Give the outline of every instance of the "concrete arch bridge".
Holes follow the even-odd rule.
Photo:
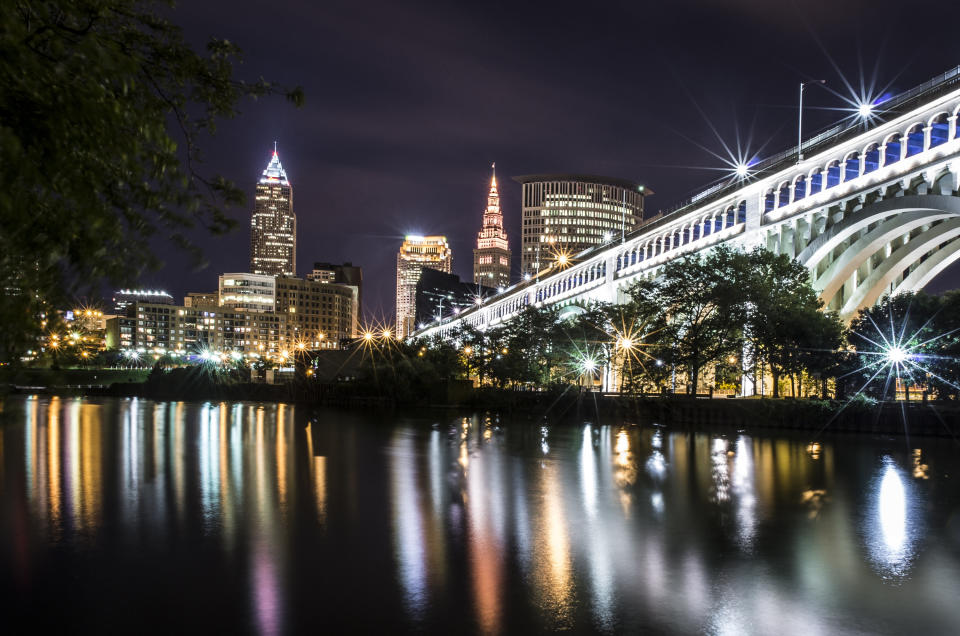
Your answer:
[[[848,321],[858,310],[876,303],[884,295],[919,290],[960,256],[960,66],[877,107],[881,112],[875,121],[839,124],[803,142],[802,147],[790,149],[751,167],[751,174],[711,188],[670,212],[650,220],[633,233],[577,255],[570,267],[549,269],[535,279],[519,283],[463,313],[424,326],[412,335],[449,337],[458,324],[469,324],[482,329],[507,321],[530,304],[585,305],[592,301],[618,302],[635,281],[656,276],[660,267],[675,258],[722,244],[748,249],[759,246],[797,259],[809,268],[812,282],[827,306]]]

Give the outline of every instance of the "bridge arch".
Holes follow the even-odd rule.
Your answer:
[[[949,195],[927,194],[887,198],[867,205],[833,226],[810,243],[796,259],[810,270],[814,285],[823,301],[829,304],[848,281],[854,280],[855,286],[846,298],[842,298],[841,315],[847,319],[861,308],[872,305],[883,293],[889,293],[897,277],[907,271],[907,276],[897,289],[915,291],[957,258],[946,253],[939,256],[925,268],[920,261],[940,244],[960,236],[960,197]],[[864,281],[856,281],[853,277],[857,271],[887,245],[931,224],[936,224],[894,249],[875,265]]]
[[[960,219],[952,219],[942,223],[911,240],[880,263],[878,267],[858,286],[849,299],[845,301],[840,313],[842,318],[849,319],[860,309],[871,306],[885,293],[889,293],[891,285],[896,278],[925,255],[942,243],[947,243],[960,236]]]
[[[954,239],[929,256],[915,268],[911,268],[910,272],[894,290],[892,295],[909,292],[914,292],[923,288],[941,272],[960,258],[960,239]]]
[[[907,129],[904,136],[906,143],[906,157],[910,157],[920,153],[925,149],[925,143],[924,124],[920,122],[912,125]]]
[[[880,168],[880,145],[877,143],[872,143],[865,148],[863,152],[863,167],[862,174],[867,174]]]
[[[820,167],[816,167],[808,173],[809,191],[809,195],[813,195],[818,193],[823,190],[823,171]]]
[[[960,198],[948,195],[908,195],[900,197],[890,197],[868,205],[836,224],[815,239],[798,255],[797,260],[812,270],[817,266],[844,242],[855,234],[887,217],[910,211],[924,211],[932,216],[943,214],[960,216]]]
[[[948,112],[942,112],[929,119],[928,127],[930,131],[928,148],[932,148],[946,143],[950,137],[950,125]]]
[[[853,151],[845,155],[843,162],[843,182],[848,182],[860,176],[861,170],[860,151]]]
[[[883,166],[891,165],[901,159],[902,137],[900,133],[894,133],[887,136],[884,140],[882,145],[883,151]]]

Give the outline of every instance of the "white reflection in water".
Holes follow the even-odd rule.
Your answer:
[[[591,519],[596,513],[596,498],[597,488],[596,461],[594,452],[592,431],[590,425],[586,425],[583,430],[580,463],[581,488],[583,493],[583,502],[587,514]]]
[[[399,430],[390,459],[393,511],[394,541],[395,558],[408,612],[415,618],[420,618],[427,607],[427,556],[424,544],[424,525],[418,501],[416,460],[413,438]]]
[[[711,500],[717,503],[727,502],[730,497],[730,484],[728,467],[727,448],[727,441],[721,438],[715,438],[712,443],[711,456],[713,488],[712,496]]]
[[[874,498],[874,509],[871,523],[867,530],[867,538],[872,558],[884,578],[893,579],[900,579],[908,573],[913,555],[913,541],[911,535],[909,511],[911,507],[909,485],[904,479],[903,473],[888,455],[884,460],[879,479],[873,482],[879,483]]]
[[[651,441],[652,452],[646,463],[646,470],[656,481],[662,481],[666,474],[666,463],[662,450],[662,432],[658,430],[653,435]]]
[[[756,510],[756,498],[754,486],[754,466],[752,454],[752,446],[748,437],[742,435],[737,438],[732,481],[732,490],[735,496],[738,539],[742,547],[747,548],[751,546],[756,532],[757,519]]]

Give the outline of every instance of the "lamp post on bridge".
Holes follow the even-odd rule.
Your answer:
[[[826,80],[812,80],[805,82],[801,82],[799,86],[799,98],[798,121],[798,164],[803,160],[802,143],[802,124],[803,102],[803,97],[804,87],[808,84],[825,84]]]

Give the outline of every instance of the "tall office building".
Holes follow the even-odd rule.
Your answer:
[[[522,207],[521,270],[524,275],[533,275],[549,266],[560,252],[571,256],[585,249],[618,238],[639,226],[643,216],[644,197],[653,192],[641,184],[621,179],[588,175],[556,174],[521,176],[514,179],[522,184]]]
[[[435,269],[450,274],[452,266],[452,253],[445,236],[419,236],[407,235],[397,256],[396,330],[398,339],[405,337],[414,331],[416,312],[416,289],[422,268]]]
[[[485,211],[483,215],[483,224],[478,236],[477,248],[474,249],[473,274],[474,283],[492,287],[507,286],[510,281],[510,261],[511,253],[508,247],[507,235],[504,228],[495,172],[495,164],[493,164],[493,173]]]
[[[255,204],[251,222],[250,273],[276,276],[281,275],[291,276],[295,274],[296,250],[296,217],[293,211],[292,200],[292,188],[279,159],[276,148],[256,187]]]

